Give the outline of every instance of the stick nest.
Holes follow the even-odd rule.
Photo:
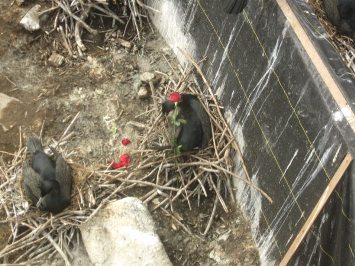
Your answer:
[[[120,26],[125,28],[123,34],[124,36],[128,27],[131,23],[136,33],[136,38],[141,39],[141,32],[145,24],[149,23],[146,10],[151,8],[139,0],[47,0],[52,5],[43,11],[38,11],[36,15],[42,19],[47,21],[44,26],[46,35],[49,35],[54,32],[59,32],[59,40],[65,48],[70,56],[75,57],[78,55],[82,56],[87,49],[82,39],[83,30],[93,35],[96,35],[117,30]],[[45,14],[49,14],[46,19]]]

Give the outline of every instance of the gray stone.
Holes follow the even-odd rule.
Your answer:
[[[139,199],[129,197],[108,204],[104,209],[99,210],[97,214],[89,221],[81,225],[80,229],[83,241],[89,256],[92,263],[98,265],[165,265],[172,265],[158,236],[155,229],[154,222],[149,212]]]
[[[140,77],[141,82],[148,84],[151,82],[155,85],[160,82],[161,78],[161,76],[159,75],[155,75],[154,73],[150,72],[145,72],[141,74]]]

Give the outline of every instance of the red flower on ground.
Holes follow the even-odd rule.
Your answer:
[[[112,168],[115,169],[116,169],[129,166],[130,160],[130,159],[129,155],[125,154],[122,154],[120,157],[118,162],[113,162],[111,165]]]
[[[123,138],[121,141],[122,145],[126,146],[127,145],[131,143],[131,141],[127,138]]]
[[[174,102],[179,102],[181,101],[181,97],[180,93],[176,92],[172,92],[169,96],[168,101],[172,102],[176,103]]]

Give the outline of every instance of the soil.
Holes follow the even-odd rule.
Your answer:
[[[128,136],[132,142],[132,148],[142,129],[134,125],[138,123],[145,124],[138,115],[146,111],[152,100],[139,100],[137,93],[140,86],[140,74],[147,71],[159,71],[173,76],[171,65],[177,68],[177,62],[172,52],[159,35],[149,32],[145,33],[142,40],[133,42],[134,46],[130,49],[122,47],[117,40],[120,33],[93,38],[86,36],[88,51],[84,57],[75,59],[69,57],[65,49],[59,44],[52,46],[56,36],[47,36],[42,32],[28,33],[19,26],[19,21],[29,7],[25,6],[10,5],[10,1],[0,1],[0,8],[0,142],[0,151],[12,153],[19,149],[21,141],[31,134],[39,135],[42,128],[43,143],[48,144],[53,139],[58,140],[76,114],[81,112],[74,126],[74,133],[65,144],[71,151],[70,160],[93,166],[106,165],[119,153],[117,141]],[[186,203],[177,203],[175,212],[182,223],[187,224],[193,234],[186,233],[171,217],[160,211],[156,211],[152,213],[157,225],[159,234],[174,265],[259,265],[259,257],[250,233],[250,228],[238,209],[227,214],[221,209],[207,236],[202,236],[211,212],[214,199],[206,199],[200,206],[193,206],[191,211]],[[6,218],[5,211],[0,208],[0,250],[6,244],[11,232],[7,223],[3,222]],[[48,59],[53,51],[65,57],[65,64],[59,67],[49,66]],[[129,35],[124,39],[131,40]],[[3,158],[8,158],[4,153]]]

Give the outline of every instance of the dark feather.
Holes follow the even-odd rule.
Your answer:
[[[208,143],[211,137],[211,132],[209,116],[198,99],[195,95],[187,94],[181,94],[181,100],[178,104],[179,110],[179,114],[178,119],[185,120],[182,124],[175,129],[175,134],[176,146],[181,146],[181,151],[189,151],[195,148],[204,148],[208,146]],[[164,114],[168,113],[174,109],[174,103],[168,102],[170,101],[165,101],[162,105],[162,111]]]
[[[42,144],[38,138],[30,137],[27,143],[28,150],[30,154],[30,158],[31,164],[26,162],[23,167],[24,182],[23,184],[24,190],[31,200],[36,206],[39,202],[40,209],[56,213],[60,212],[66,208],[70,203],[72,180],[70,168],[61,155],[57,156],[56,164],[47,154],[44,154]]]
[[[328,18],[341,34],[348,35],[355,40],[355,0],[324,0],[324,4],[325,12]]]

